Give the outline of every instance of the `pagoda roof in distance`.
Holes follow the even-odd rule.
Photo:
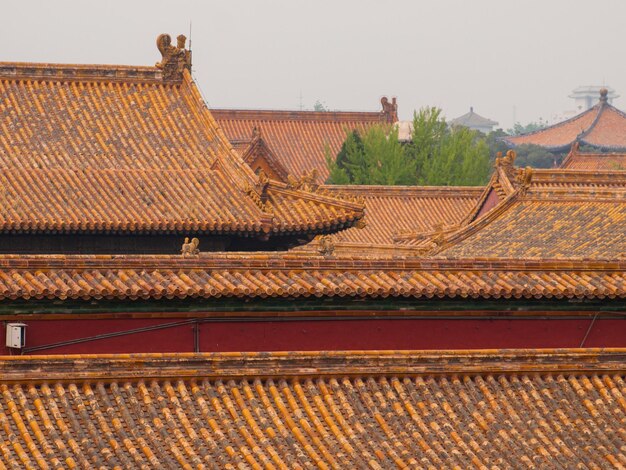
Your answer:
[[[473,107],[470,107],[470,111],[450,121],[450,125],[454,126],[455,125],[473,128],[476,127],[491,127],[499,124],[498,122],[491,120],[480,115],[474,112]]]
[[[180,35],[178,46],[172,46],[168,35],[161,35],[156,42],[163,60],[153,67],[11,63],[0,63],[0,231],[69,233],[86,232],[126,233],[193,233],[233,234],[266,238],[279,235],[328,233],[351,226],[363,217],[363,207],[356,203],[314,193],[314,185],[293,187],[253,173],[223,134],[207,107],[190,73],[190,53],[184,46],[184,36]]]
[[[626,114],[608,103],[607,94],[607,89],[600,89],[600,101],[591,108],[567,120],[530,133],[517,136],[507,136],[502,139],[507,143],[514,146],[525,144],[537,145],[555,151],[561,151],[571,147],[574,142],[604,149],[626,149]]]

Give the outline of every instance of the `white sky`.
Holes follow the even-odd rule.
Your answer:
[[[305,109],[310,109],[318,99],[334,110],[379,110],[381,95],[398,96],[400,119],[410,119],[413,110],[428,105],[440,106],[449,119],[466,113],[471,105],[477,113],[500,122],[500,127],[511,127],[514,118],[524,123],[575,108],[568,94],[579,85],[611,85],[622,97],[613,104],[626,109],[626,2],[605,0],[586,1],[578,0],[408,0],[404,1],[336,0],[159,1],[155,0],[45,1],[20,0],[4,3],[0,37],[0,60],[46,62],[152,65],[161,58],[154,43],[158,33],[187,34],[192,20],[193,72],[211,107],[299,109],[301,96]]]

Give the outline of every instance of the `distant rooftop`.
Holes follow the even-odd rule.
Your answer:
[[[593,96],[597,96],[603,88],[607,90],[607,97],[609,101],[620,97],[613,88],[608,86],[589,85],[587,86],[580,86],[573,90],[569,97],[574,99],[590,95]]]
[[[555,151],[567,150],[575,142],[592,146],[603,149],[626,149],[626,114],[610,104],[609,99],[609,91],[606,87],[599,90],[599,99],[594,106],[569,119],[537,131],[517,136],[504,137],[504,141],[511,145],[533,144]]]
[[[475,113],[473,107],[470,107],[470,111],[467,113],[450,121],[450,124],[456,126],[463,126],[472,129],[492,128],[493,126],[498,125],[498,122],[489,119],[479,115],[480,114]]]

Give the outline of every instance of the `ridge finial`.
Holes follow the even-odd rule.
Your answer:
[[[160,34],[156,41],[157,47],[162,56],[162,60],[154,65],[163,71],[163,81],[181,81],[184,68],[191,70],[191,52],[185,48],[186,37],[182,34],[177,37],[177,46],[172,45],[172,40],[170,34]]]

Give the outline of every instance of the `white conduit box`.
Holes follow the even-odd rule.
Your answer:
[[[26,324],[22,323],[7,323],[6,326],[6,346],[10,348],[25,348],[26,330]]]

